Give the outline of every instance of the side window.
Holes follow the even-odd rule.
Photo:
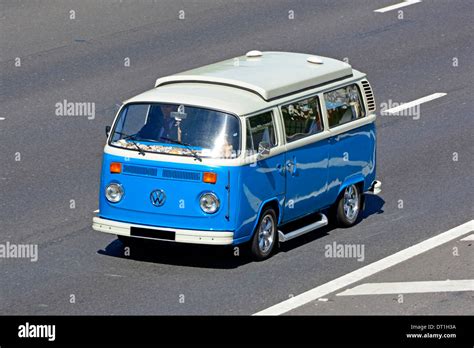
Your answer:
[[[365,112],[359,90],[356,84],[353,84],[324,94],[324,97],[327,110],[329,127],[334,127],[361,118],[365,116]]]
[[[287,142],[291,142],[319,132],[323,130],[323,126],[321,118],[321,114],[319,106],[319,100],[316,96],[288,104],[281,107],[285,128]]]
[[[249,154],[253,154],[258,152],[258,147],[260,142],[266,142],[270,144],[270,147],[273,147],[277,145],[276,139],[275,128],[273,119],[272,112],[267,112],[265,113],[247,118],[247,150]]]

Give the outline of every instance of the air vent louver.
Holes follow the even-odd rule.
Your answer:
[[[138,175],[153,176],[157,176],[157,169],[155,168],[141,166],[129,165],[124,165],[123,172],[125,173]]]
[[[375,112],[376,108],[375,100],[374,97],[372,89],[368,81],[366,80],[365,80],[361,82],[363,87],[367,102],[369,112]]]
[[[202,178],[199,172],[184,171],[164,169],[162,173],[162,177],[167,178],[182,180],[185,180],[198,181]]]

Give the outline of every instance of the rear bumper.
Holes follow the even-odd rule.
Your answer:
[[[96,231],[117,235],[156,240],[160,240],[183,243],[217,245],[229,245],[233,243],[233,239],[234,233],[231,231],[215,231],[195,230],[177,229],[127,223],[110,220],[97,217],[93,217],[93,221],[92,228]],[[131,236],[131,226],[140,228],[149,229],[152,235],[152,230],[175,232],[175,239],[171,240],[151,237]]]
[[[369,187],[369,191],[376,195],[380,194],[380,193],[382,190],[382,185],[381,181],[378,180],[374,180],[370,188]]]

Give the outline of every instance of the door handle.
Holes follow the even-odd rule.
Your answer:
[[[280,163],[278,163],[276,167],[279,173],[279,174],[284,175],[285,172],[282,164]]]
[[[292,175],[294,175],[295,171],[295,164],[291,161],[286,161],[286,170]]]
[[[286,163],[286,168],[289,173],[293,176],[296,174],[296,160],[294,159],[295,162],[288,160]]]

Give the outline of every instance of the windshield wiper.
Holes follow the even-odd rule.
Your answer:
[[[120,139],[126,140],[130,140],[132,143],[137,149],[139,153],[140,154],[144,156],[145,156],[145,151],[134,141],[136,138],[136,134],[129,135],[121,132],[116,131],[114,132],[124,137]]]
[[[191,153],[194,158],[199,161],[202,162],[202,159],[193,148],[189,144],[176,140],[165,137],[161,137],[158,139],[163,140],[176,144],[181,145],[187,148]]]
[[[164,137],[160,137],[159,140],[163,140],[176,144],[186,147],[194,158],[202,163],[202,159],[193,148],[189,144],[181,142],[180,141]],[[135,141],[133,141],[137,139],[136,137],[138,133],[130,135],[122,132],[114,131],[118,134],[124,137],[120,139],[126,140],[130,140],[135,146],[138,150],[141,155],[145,156],[145,153]],[[155,139],[150,139],[140,138],[140,140],[141,140],[158,143],[159,142]]]

